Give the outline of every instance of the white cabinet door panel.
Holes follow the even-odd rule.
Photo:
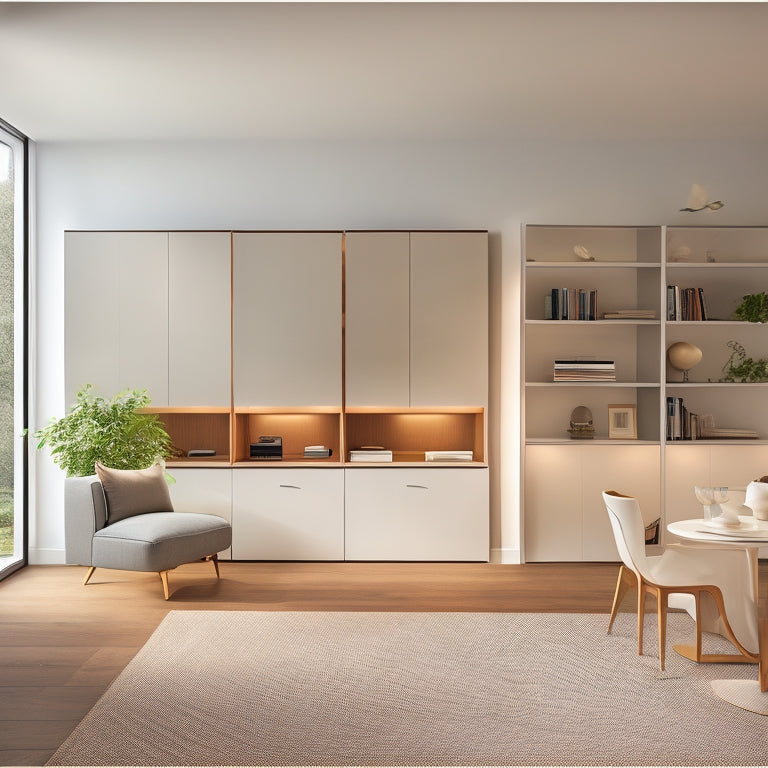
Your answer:
[[[581,445],[578,449],[582,456],[582,526],[583,530],[582,559],[586,561],[601,561],[618,562],[620,558],[606,509],[602,497],[602,491],[612,489],[636,497],[640,505],[644,521],[648,525],[661,517],[660,461],[660,447],[656,445],[617,446],[597,445]]]
[[[435,561],[488,561],[489,554],[488,472],[486,468],[446,469],[346,468],[345,474],[346,530],[346,560]]]
[[[168,471],[176,481],[169,486],[171,498],[175,511],[213,514],[231,522],[232,518],[232,470],[223,468],[174,468]],[[231,559],[231,547],[219,555],[221,559]]]
[[[525,454],[524,505],[524,557],[527,562],[548,561],[579,561],[582,557],[582,469],[577,447],[558,445],[527,445]]]
[[[76,391],[89,382],[99,394],[109,397],[124,389],[146,389],[155,407],[168,405],[168,234],[161,232],[66,232],[65,237],[65,315],[66,397],[68,405],[73,402]]]
[[[687,441],[683,445],[667,445],[665,451],[665,525],[680,520],[703,517],[702,505],[695,499],[694,486],[707,486],[711,484],[710,477],[711,447],[707,445],[699,445],[697,441]],[[670,534],[665,532],[665,542],[680,541]]]
[[[411,382],[411,406],[465,405],[485,404],[488,398],[488,242],[486,232],[412,232],[410,238],[411,268],[411,339],[410,360]]]
[[[409,232],[351,232],[346,235],[345,387],[346,403],[350,406],[409,406],[409,318]]]
[[[227,232],[170,232],[169,240],[169,406],[229,406],[231,399],[231,319],[230,314],[231,292],[231,235]]]
[[[233,558],[240,560],[344,560],[344,482],[342,469],[263,469],[233,469]]]
[[[645,522],[649,523],[660,517],[659,445],[604,445],[596,444],[564,445],[530,445],[526,447],[525,478],[525,558],[526,562],[547,561],[603,561],[616,562],[620,559],[602,498],[602,491],[611,489],[638,497]]]
[[[233,275],[234,369],[234,406],[341,406],[342,302],[341,233],[279,233],[235,233],[234,238]]]

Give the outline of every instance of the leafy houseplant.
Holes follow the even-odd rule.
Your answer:
[[[746,349],[736,341],[729,341],[727,345],[733,352],[723,368],[724,376],[721,381],[725,382],[756,383],[768,381],[768,360],[761,358],[756,360],[746,356]]]
[[[763,323],[768,322],[768,295],[765,291],[758,293],[744,295],[742,302],[737,308],[734,313],[734,319],[737,320],[758,323]]]
[[[118,469],[143,469],[158,460],[164,460],[173,455],[171,439],[157,415],[138,412],[150,404],[150,399],[145,390],[124,390],[108,400],[93,394],[91,385],[87,385],[76,394],[76,402],[68,414],[34,433],[39,442],[37,448],[49,447],[55,463],[66,471],[67,477],[86,476],[94,473],[94,464],[97,460],[110,467]]]

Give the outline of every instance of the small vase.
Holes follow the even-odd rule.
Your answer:
[[[755,481],[749,483],[746,490],[745,503],[752,511],[755,518],[759,520],[768,520],[768,483]]]

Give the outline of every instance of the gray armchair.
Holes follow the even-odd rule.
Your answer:
[[[218,553],[231,546],[232,534],[230,523],[220,517],[207,514],[174,511],[161,465],[144,470],[113,470],[97,464],[97,475],[66,479],[65,502],[65,547],[67,564],[90,566],[84,582],[88,583],[96,568],[104,568],[160,573],[165,599],[169,598],[168,572],[182,564],[199,560],[211,560],[219,577]]]

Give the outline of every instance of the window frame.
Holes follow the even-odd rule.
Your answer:
[[[20,460],[21,468],[14,466],[14,499],[17,492],[22,494],[21,507],[22,523],[21,555],[0,570],[0,581],[24,567],[29,563],[29,446],[28,442],[30,369],[29,362],[30,336],[30,223],[31,219],[30,202],[30,139],[0,117],[0,138],[4,142],[8,138],[21,147],[21,171],[20,178],[23,185],[21,200],[21,248],[17,249],[14,242],[14,277],[18,276],[16,260],[20,251],[21,263],[20,267],[21,285],[17,285],[14,278],[14,302],[21,300],[22,307],[14,312],[14,336],[17,332],[16,323],[21,321],[21,382],[20,403],[14,402],[15,418],[19,407],[22,431],[20,451],[14,455],[14,461]],[[14,159],[14,174],[17,179],[18,165]],[[14,526],[19,522],[14,518]]]

